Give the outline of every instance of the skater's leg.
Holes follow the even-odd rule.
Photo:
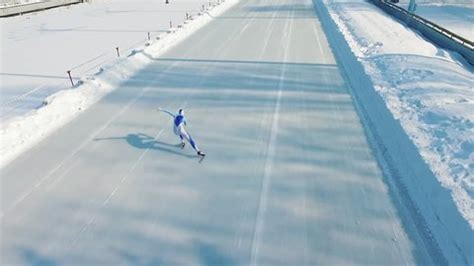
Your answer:
[[[181,148],[184,148],[185,146],[184,137],[180,134],[179,136],[181,141],[180,146],[181,144]]]
[[[174,126],[173,129],[174,134],[181,137],[180,134],[181,136],[180,127]]]
[[[196,151],[200,151],[199,150],[196,145],[194,141],[191,136],[189,136],[189,140],[191,144],[191,145]]]
[[[173,133],[174,131],[175,135],[179,136],[181,142],[180,143],[181,147],[184,148],[185,144],[183,135],[181,133],[181,127],[178,127],[174,126],[173,129]]]
[[[180,132],[180,136],[184,137],[191,145],[195,151],[196,150],[198,152],[200,151],[195,142],[189,134],[185,131],[183,127],[181,127]]]

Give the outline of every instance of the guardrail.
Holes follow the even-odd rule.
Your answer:
[[[61,6],[64,6],[84,2],[84,0],[51,0],[47,1],[37,2],[11,6],[0,7],[0,17],[7,17],[12,16],[19,15],[32,12],[44,10]]]
[[[474,42],[470,41],[430,21],[408,11],[400,7],[385,0],[369,0],[387,13],[393,16],[407,25],[417,30],[427,38],[442,47],[459,53],[472,65],[474,65]]]

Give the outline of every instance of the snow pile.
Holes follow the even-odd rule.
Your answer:
[[[351,1],[323,0],[326,7],[314,3],[321,14],[327,16],[323,20],[332,46],[346,71],[351,85],[356,84],[353,95],[367,127],[369,138],[376,147],[375,152],[385,170],[391,177],[387,181],[396,192],[425,243],[431,246],[432,256],[442,261],[445,257],[447,262],[467,264],[473,263],[474,201],[474,70],[460,55],[440,49],[366,1],[360,0]]]
[[[416,1],[417,5],[416,14],[457,34],[469,40],[473,41],[474,31],[474,2],[471,0],[467,1],[469,2],[456,0],[458,1]],[[402,0],[399,5],[404,8],[408,9],[409,0]]]
[[[45,99],[43,107],[32,111],[23,116],[14,118],[0,125],[0,164],[0,168],[5,166],[19,155],[24,152],[59,128],[64,125],[118,86],[139,70],[146,66],[154,58],[160,55],[212,20],[216,16],[224,12],[236,3],[236,0],[228,0],[218,5],[215,5],[203,12],[163,34],[158,39],[147,43],[143,46],[135,48],[127,57],[118,59],[109,65],[103,67],[93,76],[81,78],[78,88],[61,90]]]
[[[391,18],[381,13],[373,6],[363,1],[341,2],[334,1],[330,5],[334,19],[344,34],[354,53],[364,65],[366,71],[371,77],[377,91],[385,100],[388,107],[396,119],[399,119],[404,129],[419,149],[420,153],[441,183],[452,191],[452,195],[463,215],[474,229],[474,77],[473,68],[463,62],[462,58],[438,48]]]

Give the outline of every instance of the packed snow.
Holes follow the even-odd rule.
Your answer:
[[[186,13],[191,16],[195,16],[202,10],[203,4],[207,8],[210,2],[206,1],[173,0],[167,5],[164,0],[142,0],[138,1],[122,0],[95,0],[87,3],[79,4],[26,14],[21,16],[9,17],[0,19],[0,59],[0,118],[3,122],[11,118],[22,115],[41,106],[44,98],[60,90],[72,87],[66,71],[70,70],[75,83],[83,76],[95,73],[101,65],[110,63],[117,57],[116,46],[122,55],[129,53],[134,47],[144,44],[148,39],[149,32],[151,40],[164,33],[170,28],[170,21],[174,28],[186,19]]]
[[[416,1],[417,5],[416,14],[457,34],[469,40],[474,41],[474,1],[463,1],[457,0],[455,1]],[[400,5],[406,9],[408,8],[408,1],[404,0],[400,1]]]
[[[0,169],[19,155],[71,120],[83,111],[126,80],[134,73],[147,65],[155,57],[169,49],[212,20],[213,16],[220,14],[237,2],[228,0],[211,6],[203,12],[199,12],[194,16],[190,16],[189,19],[151,40],[126,52],[123,52],[123,56],[99,67],[90,75],[85,75],[75,82],[80,86],[70,89],[64,89],[47,97],[41,101],[41,107],[31,111],[24,115],[14,117],[0,124],[0,165]]]
[[[0,8],[3,7],[8,7],[21,5],[35,3],[45,1],[43,0],[0,0]]]
[[[369,74],[378,93],[382,96],[393,115],[400,123],[418,149],[421,155],[442,185],[450,190],[460,212],[474,229],[474,92],[473,87],[474,77],[473,68],[459,55],[442,49],[425,40],[422,36],[411,30],[365,1],[336,1],[328,0],[327,4],[333,18],[343,33],[353,52]]]

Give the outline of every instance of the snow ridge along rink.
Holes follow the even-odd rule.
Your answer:
[[[442,253],[449,264],[459,265],[474,264],[474,214],[472,193],[472,161],[474,154],[471,146],[473,131],[472,127],[474,96],[472,82],[474,78],[473,69],[460,55],[440,48],[426,40],[416,32],[401,24],[367,1],[324,1],[315,3],[330,38],[331,46],[338,50],[337,57],[347,75],[357,105],[373,147],[389,182],[408,213],[407,217],[414,220],[424,241],[435,246],[430,250],[440,250],[433,255]]]
[[[378,265],[437,264],[428,245],[418,236],[412,220],[403,218],[369,145],[346,83],[335,60],[310,0],[248,0],[242,1],[160,56],[153,56],[149,51],[134,54],[151,62],[126,76],[126,80],[96,103],[2,169],[1,217],[2,227],[0,264],[155,265],[330,265],[367,264]],[[202,164],[189,147],[182,150],[176,146],[179,142],[172,132],[169,117],[156,111],[157,107],[173,110],[184,106],[189,122],[188,128],[200,147],[208,154]]]

